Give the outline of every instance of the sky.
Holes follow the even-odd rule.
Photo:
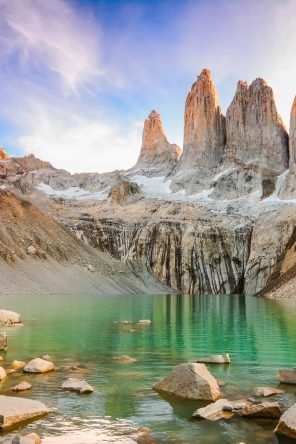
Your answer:
[[[100,172],[132,167],[140,152],[143,122],[153,108],[161,114],[166,134],[170,142],[182,146],[184,105],[187,94],[203,67],[209,68],[219,93],[224,114],[234,95],[237,81],[241,79],[250,82],[257,77],[263,77],[274,90],[278,110],[288,127],[290,110],[296,91],[296,0],[55,0],[0,0],[0,143],[10,155],[22,155],[31,153],[71,172],[94,171]]]

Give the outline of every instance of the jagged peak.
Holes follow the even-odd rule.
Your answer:
[[[291,118],[296,118],[296,97],[295,95],[293,102],[291,110]]]
[[[152,110],[149,115],[148,118],[148,119],[159,118],[161,119],[161,117],[159,113],[155,110]]]
[[[3,159],[7,159],[11,157],[4,151],[4,147],[0,146],[0,158],[1,160]]]
[[[212,81],[212,78],[210,69],[206,68],[203,68],[205,69],[202,69],[201,74],[198,76],[197,77],[198,82],[200,80],[205,80]]]

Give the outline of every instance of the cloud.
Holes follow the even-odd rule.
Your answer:
[[[139,153],[142,127],[141,122],[132,122],[126,130],[115,121],[110,121],[103,117],[92,118],[77,114],[65,109],[58,109],[47,104],[35,102],[34,106],[35,110],[32,114],[25,113],[22,117],[24,125],[26,129],[17,140],[18,145],[26,154],[33,152],[43,159],[50,161],[54,166],[66,169],[72,172],[103,172],[118,169],[126,169],[131,167],[136,161]]]
[[[100,57],[100,27],[92,18],[84,14],[83,21],[70,4],[62,0],[52,0],[48,1],[40,0],[0,0],[1,13],[0,18],[0,50],[2,57],[2,64],[12,60],[15,67],[17,61],[22,67],[25,76],[34,71],[42,74],[43,70],[49,71],[61,81],[64,87],[70,91],[74,91],[80,86],[92,83],[104,75]]]

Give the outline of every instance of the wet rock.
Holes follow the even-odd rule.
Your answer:
[[[250,417],[273,418],[279,418],[281,414],[280,408],[278,402],[273,402],[265,401],[265,402],[253,404],[254,403],[247,403],[243,408],[238,408],[237,404],[234,404],[234,408],[233,412],[239,416]]]
[[[215,401],[220,395],[220,390],[216,380],[207,369],[204,364],[190,363],[186,363],[174,367],[169,375],[153,387],[155,391],[168,394],[187,399],[196,400],[206,400]]]
[[[230,364],[230,358],[228,353],[224,354],[218,354],[210,355],[205,357],[201,357],[197,358],[196,362],[201,363],[207,363],[226,364]]]
[[[49,361],[51,361],[51,357],[49,355],[45,355],[41,357],[43,358],[42,359]]]
[[[275,433],[282,435],[288,438],[295,439],[296,441],[296,404],[294,404],[287,410],[284,413],[280,418],[279,422],[275,430]]]
[[[74,378],[70,378],[64,382],[61,387],[63,390],[68,391],[76,392],[82,394],[86,394],[91,393],[94,391],[93,387],[88,384],[85,380]]]
[[[113,359],[121,363],[132,363],[137,361],[136,359],[126,355],[122,355],[124,356],[114,357]]]
[[[138,324],[143,325],[149,325],[153,322],[150,320],[140,320],[139,319]]]
[[[26,362],[22,361],[14,360],[10,365],[13,369],[18,370],[22,369],[26,366]]]
[[[36,419],[45,415],[52,411],[41,402],[24,398],[4,396],[0,396],[0,429],[4,430],[27,420]]]
[[[20,324],[21,322],[21,316],[17,313],[12,311],[1,309],[0,312],[0,326],[10,326],[16,324]]]
[[[32,387],[33,386],[29,383],[25,381],[22,382],[11,388],[10,389],[11,391],[16,392],[26,391],[31,389]]]
[[[7,377],[7,373],[4,368],[0,366],[0,381],[1,381]]]
[[[46,373],[54,370],[54,364],[51,362],[40,358],[36,358],[27,363],[23,370],[26,373]]]
[[[8,341],[6,333],[1,333],[0,336],[0,350],[3,351],[7,351],[8,347]]]
[[[233,409],[233,405],[226,399],[221,399],[203,408],[200,408],[195,411],[192,416],[196,418],[211,420],[215,421],[217,420],[224,419],[228,419],[232,417],[233,415],[232,411]]]
[[[280,370],[277,372],[277,376],[280,381],[285,384],[294,385],[296,385],[296,369],[290,370],[286,370],[282,369],[284,370]]]
[[[35,433],[31,433],[22,437],[19,437],[17,436],[11,439],[6,440],[0,443],[3,444],[41,444],[41,440],[39,436]]]
[[[255,390],[255,395],[259,397],[267,397],[279,394],[283,394],[284,392],[285,391],[276,388],[270,387],[266,387],[262,386],[264,387],[257,387]]]

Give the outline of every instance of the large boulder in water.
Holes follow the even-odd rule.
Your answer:
[[[35,358],[26,364],[23,371],[26,373],[46,373],[54,370],[54,365],[52,362],[39,358]]]
[[[63,383],[61,387],[63,390],[75,392],[82,394],[88,394],[93,392],[94,391],[93,387],[88,384],[85,380],[74,378],[69,378]]]
[[[16,324],[20,324],[21,322],[21,316],[17,313],[12,311],[1,309],[0,312],[0,326],[10,326]]]
[[[280,370],[277,372],[277,376],[280,381],[281,382],[285,384],[296,385],[296,369],[291,370],[287,370],[283,369],[284,370]]]
[[[275,433],[282,435],[289,438],[296,439],[296,403],[286,411],[284,413],[280,418],[279,422],[275,430]]]
[[[169,375],[164,379],[153,387],[156,392],[164,393],[191,400],[204,400],[215,401],[220,395],[219,385],[216,380],[207,369],[207,368],[204,364],[192,363],[186,363],[174,367]]]
[[[0,429],[3,430],[10,428],[22,422],[36,418],[41,417],[51,412],[52,411],[41,402],[24,398],[4,396],[0,396]]]

